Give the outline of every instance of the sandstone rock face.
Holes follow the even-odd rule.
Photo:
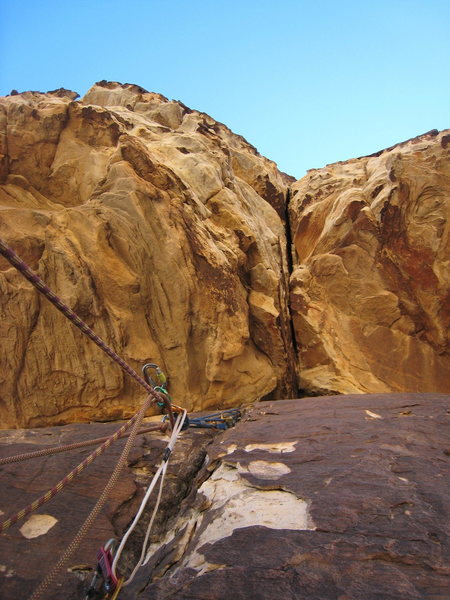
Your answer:
[[[296,253],[294,271],[291,277],[291,302],[299,357],[300,387],[311,394],[398,391],[450,391],[450,133],[434,131],[375,155],[332,165],[313,171],[294,185],[290,213]]]
[[[297,385],[307,394],[425,391],[450,391],[449,327],[450,323],[450,132],[433,132],[372,156],[332,165],[312,172],[288,189],[292,181],[239,136],[206,115],[134,85],[99,82],[78,102],[75,93],[62,89],[44,94],[29,92],[0,99],[0,236],[107,342],[137,370],[147,361],[159,363],[168,374],[174,400],[189,410],[240,405],[263,398],[295,397]],[[33,426],[129,416],[143,399],[143,392],[36,292],[5,260],[0,258],[0,427]],[[293,273],[287,253],[287,223],[294,241]],[[288,220],[285,213],[288,191],[291,197]]]
[[[209,406],[232,406],[267,396],[282,397],[295,395],[296,379],[287,303],[286,239],[283,222],[284,200],[290,179],[240,137],[206,115],[133,85],[99,82],[78,102],[73,92],[61,90],[45,94],[29,92],[0,100],[0,236],[104,339],[137,370],[147,361],[157,362],[170,377],[170,390],[176,402],[191,410]],[[2,258],[0,264],[0,387],[0,427],[31,426],[95,419],[111,419],[130,414],[143,399],[143,392],[51,306]]]
[[[449,453],[449,396],[436,394],[361,395],[357,394],[256,404],[235,428],[216,438],[208,449],[208,471],[199,480],[199,488],[195,499],[187,499],[178,523],[161,542],[155,544],[146,579],[144,567],[139,586],[124,591],[124,599],[227,600],[231,599],[347,600],[448,600],[450,550]]]

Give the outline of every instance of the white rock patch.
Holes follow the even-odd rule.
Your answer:
[[[26,538],[29,539],[35,538],[45,534],[57,523],[57,519],[50,515],[40,514],[32,515],[24,524],[20,529],[21,534]]]
[[[5,577],[9,578],[14,576],[15,575],[15,571],[12,569],[7,567],[6,565],[0,564],[0,573],[2,573],[4,577]]]
[[[238,465],[239,472],[247,472],[257,477],[273,480],[277,479],[292,471],[289,467],[283,463],[279,462],[269,462],[261,460],[252,461],[246,466]]]
[[[280,490],[262,490],[252,486],[241,476],[236,468],[222,464],[204,484],[200,487],[199,492],[206,496],[210,504],[208,511],[217,511],[214,520],[207,524],[203,532],[201,526],[205,517],[205,513],[195,516],[196,529],[201,531],[194,549],[183,563],[182,567],[191,567],[202,573],[207,571],[209,567],[199,549],[205,544],[216,542],[221,539],[228,537],[237,529],[252,526],[263,526],[275,529],[308,530],[314,530],[315,527],[308,513],[308,502],[298,498],[292,493]],[[253,463],[263,463],[266,470],[268,464],[279,465],[289,470],[283,463],[266,463],[261,460]],[[277,477],[281,476],[278,470]]]
[[[367,410],[365,410],[366,415],[368,415],[369,416],[365,418],[368,419],[366,418],[372,419],[382,419],[384,418],[380,415],[371,411]]]
[[[250,452],[254,450],[261,450],[266,451],[272,453],[277,453],[294,452],[297,442],[298,441],[292,442],[286,442],[267,444],[250,444],[246,445],[244,449],[246,452]]]

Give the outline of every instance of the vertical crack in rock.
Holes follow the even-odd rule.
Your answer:
[[[299,391],[298,386],[298,371],[300,367],[297,360],[298,354],[298,349],[297,334],[295,330],[292,312],[292,308],[290,294],[290,287],[291,277],[294,270],[295,248],[292,235],[292,227],[290,215],[290,206],[292,198],[292,191],[291,187],[288,187],[286,194],[284,222],[285,224],[286,246],[286,258],[288,270],[287,282],[286,283],[287,305],[289,317],[289,337],[291,344],[292,351],[294,359],[293,370],[295,374],[295,397],[297,396]]]

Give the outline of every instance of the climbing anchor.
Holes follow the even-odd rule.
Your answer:
[[[174,405],[167,389],[168,381],[166,376],[159,366],[154,363],[146,363],[142,368],[143,376],[147,384],[153,387],[154,391],[159,393],[160,399],[157,404],[161,410],[167,410],[170,421],[173,429],[174,423],[174,418],[173,414],[183,414],[184,408]],[[189,428],[189,420],[186,416],[182,430]],[[148,372],[154,371],[153,378]]]

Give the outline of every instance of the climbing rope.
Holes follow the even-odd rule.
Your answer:
[[[161,462],[143,499],[132,523],[123,537],[118,549],[115,552],[116,542],[113,538],[98,550],[97,557],[97,567],[90,585],[86,592],[85,600],[96,598],[98,600],[107,598],[111,600],[118,597],[120,589],[130,583],[143,562],[151,529],[161,501],[164,479],[171,454],[176,441],[183,427],[187,414],[185,410],[183,413],[178,414],[176,422],[169,441],[163,453]],[[128,539],[139,521],[158,480],[160,481],[157,499],[152,514],[144,541],[140,558],[127,581],[117,575],[117,566]]]
[[[33,458],[49,455],[103,442],[100,446],[48,491],[37,499],[7,519],[0,522],[0,534],[10,527],[49,501],[98,457],[114,442],[121,437],[128,435],[126,431],[131,427],[137,415],[136,415],[112,435],[108,437],[95,439],[54,448],[45,449],[25,454],[0,459],[0,465],[17,462]],[[197,428],[207,428],[223,430],[233,426],[241,415],[240,409],[230,409],[221,412],[201,417],[189,419],[189,426]],[[164,422],[145,429],[137,433],[159,430],[163,431],[168,427]],[[184,428],[184,424],[187,418],[185,410],[181,428]]]
[[[97,448],[54,486],[44,494],[24,508],[16,513],[12,516],[0,522],[0,533],[6,531],[9,527],[13,525],[41,506],[49,501],[88,466],[131,427],[136,424],[140,411],[113,434],[107,438],[102,445]]]
[[[157,394],[149,384],[141,377],[119,356],[67,305],[46,285],[38,275],[34,273],[24,261],[0,238],[0,253],[48,300],[100,348],[127,373],[141,385],[155,401],[161,401]]]
[[[132,532],[138,523],[152,493],[159,479],[161,478],[157,499],[146,533],[142,548],[141,555],[129,578],[122,585],[127,586],[133,580],[136,573],[141,566],[144,560],[147,548],[147,544],[154,520],[158,510],[161,499],[164,480],[166,473],[169,459],[180,432],[182,431],[184,422],[187,416],[187,412],[185,410],[182,414],[178,415],[177,420],[169,441],[163,454],[162,460],[142,501],[139,509],[132,523],[123,538],[115,555],[112,567],[113,575],[117,577],[116,571],[118,562],[127,541]]]
[[[97,438],[60,446],[49,448],[7,457],[0,458],[0,466],[8,464],[20,462],[36,458],[47,456],[72,450],[92,445],[100,444],[108,440],[109,436],[107,436]],[[159,423],[142,429],[137,433],[139,435],[155,431],[161,431],[163,434],[167,429],[168,423]],[[128,432],[124,432],[119,435],[117,439],[130,436]]]
[[[48,588],[62,568],[64,567],[83,539],[101,511],[108,497],[118,480],[121,472],[127,461],[129,453],[134,442],[141,423],[145,415],[153,400],[151,396],[148,396],[138,413],[133,418],[134,422],[133,427],[119,459],[111,476],[96,504],[76,535],[59,560],[49,572],[30,598],[30,600],[39,600],[44,592]]]

